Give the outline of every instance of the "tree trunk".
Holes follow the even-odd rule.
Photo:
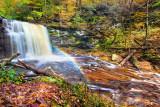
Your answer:
[[[81,12],[82,6],[82,0],[79,0],[79,8]]]
[[[22,67],[23,66],[28,69],[33,71],[34,73],[39,74],[43,74],[45,76],[51,76],[57,79],[63,79],[64,82],[70,85],[74,85],[74,83],[70,83],[63,78],[59,75],[54,72],[50,71],[45,71],[34,67],[26,63],[22,62],[18,60],[18,65],[19,63]]]
[[[46,5],[46,0],[45,1],[45,15],[46,21],[48,24],[47,16]]]
[[[130,20],[129,29],[129,54],[130,52],[131,43],[130,45],[131,40],[130,42],[131,36],[131,32],[132,28],[131,21],[131,12],[133,0],[131,0],[130,4],[129,13],[129,22]]]
[[[147,41],[148,37],[148,15],[149,17],[148,12],[148,8],[149,0],[147,0],[146,13],[146,34],[145,41],[145,45],[146,47],[148,43],[148,39]]]
[[[77,8],[79,4],[78,1],[79,0],[76,0],[76,4]]]

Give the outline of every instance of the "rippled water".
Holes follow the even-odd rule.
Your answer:
[[[124,67],[116,68],[116,65],[103,61],[91,56],[75,56],[75,59],[84,73],[91,85],[90,84],[91,89],[105,92],[110,91],[108,92],[112,93],[112,99],[118,104],[122,103],[125,104],[135,104],[138,106],[147,106],[160,107],[160,75],[159,73],[140,71],[141,70],[136,70],[132,68],[126,68]]]

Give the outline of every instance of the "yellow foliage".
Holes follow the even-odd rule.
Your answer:
[[[146,13],[144,12],[135,12],[137,13],[133,16],[136,17],[145,17]]]
[[[62,6],[60,8],[60,14],[59,12],[61,20],[70,20],[74,15],[76,13],[77,7],[75,4],[76,0],[64,0],[66,1],[62,1],[61,4]]]
[[[139,23],[135,23],[135,26],[137,29],[144,28],[145,22],[141,22]]]

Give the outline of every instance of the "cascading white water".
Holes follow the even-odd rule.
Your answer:
[[[19,53],[22,55],[19,57],[23,58],[27,58],[36,57],[47,55],[51,55],[51,46],[49,40],[47,28],[41,25],[24,22],[13,20],[8,21],[7,19],[3,19],[3,25],[6,29],[6,35],[9,36],[10,40],[11,50],[11,55],[16,54],[14,53]]]
[[[47,28],[41,25],[24,22],[13,20],[11,20],[3,19],[2,23],[4,28],[3,48],[4,54],[5,57],[9,57],[14,54],[18,53],[22,54],[17,58],[19,59],[20,57],[22,62],[23,58],[25,61],[28,61],[28,63],[35,64],[34,66],[37,68],[44,69],[46,69],[46,67],[52,67],[53,70],[59,72],[57,73],[62,74],[66,77],[71,80],[79,81],[83,81],[87,83],[88,83],[86,79],[83,75],[81,71],[72,58],[57,50],[53,50],[57,53],[52,54],[52,51],[49,39]],[[29,73],[28,75],[33,73],[31,71],[27,72]]]

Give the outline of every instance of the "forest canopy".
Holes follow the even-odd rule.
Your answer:
[[[90,37],[91,42],[95,43],[98,38],[98,44],[93,47],[97,48],[101,47],[106,49],[112,45],[112,46],[116,45],[116,47],[126,47],[130,45],[137,46],[137,45],[131,42],[130,43],[130,39],[135,39],[135,37],[131,38],[131,31],[144,31],[144,30],[148,31],[148,27],[158,27],[160,24],[160,0],[1,0],[0,3],[1,11],[0,9],[0,14],[6,18],[19,20],[31,22],[36,23],[54,25],[54,26],[69,27],[85,30],[95,36]],[[144,42],[139,43],[142,45],[147,43],[147,37],[148,33],[146,33],[146,37],[140,38]],[[133,32],[135,36],[137,32]]]

